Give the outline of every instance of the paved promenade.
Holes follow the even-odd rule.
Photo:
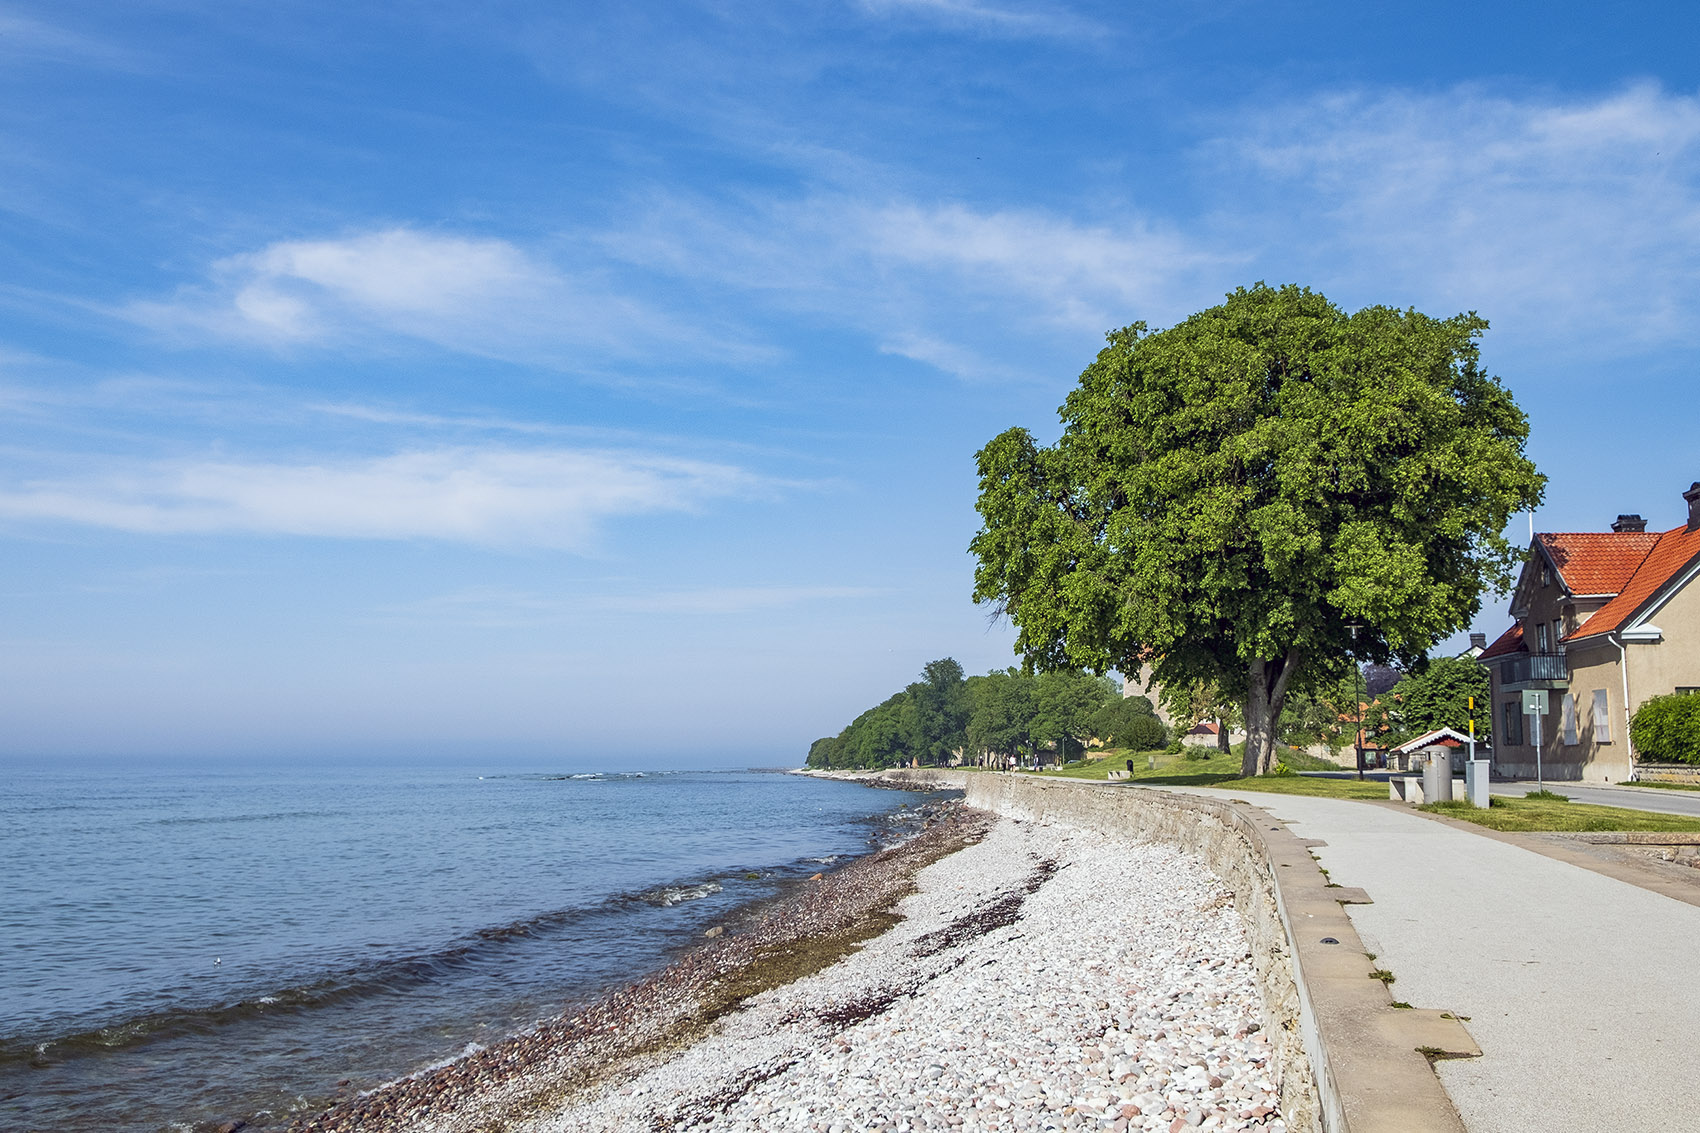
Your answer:
[[[1347,910],[1367,948],[1395,975],[1394,999],[1470,1017],[1466,1025],[1484,1052],[1483,1058],[1440,1062],[1436,1070],[1471,1133],[1596,1133],[1601,1130],[1695,1128],[1693,1088],[1700,1059],[1700,908],[1552,858],[1390,807],[1334,799],[1198,790],[1262,805],[1301,836],[1328,842],[1315,852],[1335,883],[1365,888],[1375,903]]]

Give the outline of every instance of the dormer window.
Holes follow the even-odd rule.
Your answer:
[[[1540,585],[1545,588],[1551,585],[1551,575],[1550,568],[1547,563],[1543,561],[1541,565],[1540,574]]]

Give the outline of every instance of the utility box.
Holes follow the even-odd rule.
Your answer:
[[[1465,765],[1466,796],[1471,805],[1484,809],[1490,806],[1489,779],[1489,760],[1469,760]]]

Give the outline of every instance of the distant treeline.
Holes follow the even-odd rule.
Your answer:
[[[1081,671],[1059,671],[1030,675],[1013,668],[965,678],[961,666],[952,658],[927,663],[920,679],[860,715],[836,736],[823,738],[812,744],[806,761],[810,768],[877,768],[911,764],[940,765],[963,763],[997,767],[1077,758],[1091,741],[1139,751],[1161,748],[1168,742],[1168,732],[1145,697],[1123,698],[1115,680]]]

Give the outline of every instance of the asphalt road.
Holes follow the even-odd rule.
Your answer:
[[[1578,783],[1548,780],[1544,785],[1545,789],[1568,796],[1574,802],[1688,816],[1700,817],[1700,791],[1666,790],[1656,788],[1582,785]],[[1533,780],[1491,783],[1490,794],[1510,796],[1520,796],[1538,788]],[[1354,771],[1336,772],[1305,772],[1307,776],[1319,778],[1356,778]],[[1381,770],[1366,772],[1364,779],[1385,782],[1390,776],[1389,772]]]
[[[1582,785],[1577,783],[1548,781],[1543,785],[1549,790],[1569,797],[1572,802],[1700,817],[1700,792],[1651,788]],[[1492,783],[1490,792],[1497,795],[1520,796],[1538,788],[1533,781]]]

